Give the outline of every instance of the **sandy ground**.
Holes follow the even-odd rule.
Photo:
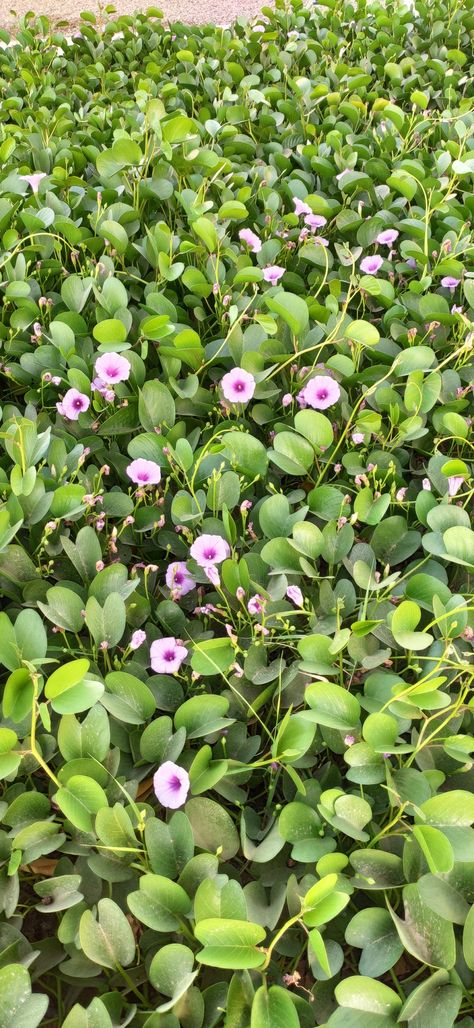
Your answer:
[[[163,12],[166,19],[170,21],[180,21],[190,24],[199,24],[211,22],[221,25],[228,24],[237,17],[251,18],[257,15],[268,0],[165,0],[161,3],[157,0],[116,0],[115,5],[117,13],[130,15],[139,10],[145,11],[152,3]],[[97,0],[58,0],[0,0],[0,26],[13,32],[18,22],[18,18],[31,11],[48,16],[54,24],[62,20],[71,26],[77,27],[80,22],[80,12],[85,9],[97,15],[105,5]]]

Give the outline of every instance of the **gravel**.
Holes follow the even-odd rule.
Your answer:
[[[166,20],[183,22],[189,24],[215,23],[221,25],[228,25],[237,17],[253,18],[258,15],[265,0],[165,0],[161,3],[157,0],[155,6],[162,10]],[[77,0],[24,0],[10,0],[14,4],[15,14],[9,10],[8,0],[0,0],[0,26],[13,32],[18,24],[18,18],[33,10],[38,14],[47,15],[55,25],[62,21],[69,27],[77,28],[80,24],[80,11],[85,9],[97,15],[99,24],[103,19],[100,13],[100,5],[98,0],[86,0],[85,6],[78,5]],[[138,10],[145,11],[151,4],[152,0],[147,3],[138,3],[134,0],[115,0],[116,15],[123,14],[131,15]]]

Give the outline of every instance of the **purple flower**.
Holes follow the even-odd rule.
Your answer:
[[[295,213],[297,216],[306,215],[311,215],[312,211],[311,207],[305,202],[294,196],[293,201],[295,208]]]
[[[364,434],[361,432],[354,431],[356,432],[353,432],[351,437],[354,444],[358,445],[364,442]]]
[[[338,383],[333,379],[328,376],[317,375],[307,383],[302,392],[305,404],[317,410],[323,410],[331,406],[337,402],[340,396],[340,389]]]
[[[285,407],[289,406],[292,402],[292,395],[289,393],[285,393],[282,398],[282,403],[283,407]]]
[[[322,246],[327,247],[329,246],[329,240],[324,237],[317,235],[318,236],[314,236],[314,243],[318,244]]]
[[[380,269],[383,263],[383,258],[377,255],[365,257],[360,263],[360,267],[363,272],[369,274],[376,275]]]
[[[352,746],[355,742],[355,738],[353,735],[347,734],[344,738],[344,742],[348,747]]]
[[[265,603],[265,599],[258,594],[256,594],[248,600],[247,609],[251,615],[257,615],[261,613],[264,609]]]
[[[416,269],[417,265],[417,263],[415,259],[411,257],[407,258],[406,262],[409,267],[413,269]]]
[[[160,467],[156,462],[142,458],[134,459],[126,469],[126,473],[131,480],[138,485],[155,485],[159,483],[161,479],[161,471]]]
[[[376,242],[381,245],[391,246],[395,242],[399,235],[398,231],[394,229],[387,229],[379,233],[376,238]]]
[[[263,277],[265,281],[269,283],[273,286],[277,285],[278,281],[285,274],[285,269],[277,265],[273,265],[268,267],[263,270]]]
[[[131,650],[136,650],[145,642],[146,638],[146,633],[142,630],[137,630],[133,632],[129,645]]]
[[[304,223],[313,231],[324,226],[327,222],[327,219],[323,216],[311,213],[307,215],[304,219]]]
[[[228,543],[220,536],[212,534],[204,534],[195,540],[190,549],[190,554],[199,566],[205,568],[220,563],[229,557],[230,553],[230,548]]]
[[[62,400],[56,404],[58,412],[64,417],[76,422],[80,414],[88,409],[90,405],[90,400],[87,396],[75,388],[71,388],[66,393]]]
[[[297,607],[303,607],[304,601],[302,592],[300,588],[296,585],[292,585],[287,588],[286,593],[287,598],[294,603]]]
[[[171,761],[167,761],[162,764],[153,777],[153,784],[155,793],[160,803],[165,807],[173,809],[177,809],[185,803],[190,787],[190,781],[188,772]]]
[[[177,672],[187,655],[187,649],[173,637],[167,637],[155,641],[151,644],[150,653],[150,664],[154,672],[164,674],[173,674]]]
[[[448,494],[450,497],[454,497],[465,482],[463,476],[448,476]]]
[[[253,253],[259,253],[262,248],[262,243],[260,239],[251,229],[243,228],[238,232],[239,239],[247,245]]]
[[[166,583],[169,589],[180,596],[184,596],[195,588],[196,583],[188,570],[185,562],[177,561],[169,565],[166,574]]]
[[[424,478],[422,481],[422,486],[423,490],[427,491],[431,491],[431,484],[429,478]]]
[[[115,352],[111,352],[98,357],[95,363],[95,372],[101,381],[110,385],[125,381],[129,378],[131,367],[130,363],[127,358]]]
[[[404,501],[407,491],[407,487],[402,487],[397,490],[395,497],[397,501],[402,502]]]
[[[32,174],[19,175],[19,178],[24,181],[28,183],[32,189],[33,193],[38,194],[39,185],[43,178],[46,177],[46,173],[34,173]]]
[[[441,284],[443,287],[448,288],[452,291],[454,291],[461,281],[451,276],[444,276],[441,280]]]
[[[240,367],[236,367],[222,377],[221,385],[225,399],[231,402],[246,403],[253,397],[256,383],[253,375]]]

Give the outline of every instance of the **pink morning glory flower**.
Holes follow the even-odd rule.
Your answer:
[[[298,586],[294,585],[290,585],[286,591],[286,595],[289,600],[299,607],[303,607],[304,602],[303,595],[301,590]]]
[[[457,493],[464,483],[464,478],[461,476],[448,476],[448,493],[450,497],[454,497]]]
[[[441,285],[446,288],[449,288],[452,292],[460,284],[460,280],[455,278],[451,276],[444,276],[441,280]]]
[[[329,241],[327,238],[318,235],[314,236],[313,242],[322,246],[327,247],[329,246]]]
[[[184,646],[173,637],[166,637],[155,641],[151,644],[150,651],[150,663],[151,667],[156,673],[167,674],[175,674],[180,668],[182,663],[186,657],[188,652]]]
[[[153,461],[141,458],[137,458],[130,463],[126,468],[126,472],[128,476],[135,484],[143,486],[150,485],[155,485],[159,483],[161,479],[161,470],[159,465]]]
[[[289,406],[292,402],[292,395],[289,393],[285,393],[282,398],[282,403],[283,407],[285,407]]]
[[[39,185],[43,178],[47,177],[45,173],[35,173],[31,174],[19,175],[20,179],[27,182],[30,186],[34,194],[38,194]]]
[[[358,445],[364,442],[364,434],[361,432],[355,432],[357,431],[353,432],[351,437],[354,444]]]
[[[71,388],[66,393],[62,400],[56,404],[58,412],[64,417],[72,421],[77,421],[80,414],[88,409],[90,405],[90,398],[75,388]]]
[[[187,771],[171,761],[167,761],[162,764],[153,777],[153,784],[155,793],[160,803],[165,807],[172,809],[177,809],[185,803],[190,787],[190,779]]]
[[[169,589],[180,596],[184,596],[195,588],[196,583],[188,570],[185,562],[177,561],[170,564],[166,573],[166,583]]]
[[[217,589],[220,585],[220,578],[219,573],[215,565],[210,565],[203,568],[206,576],[212,585]]]
[[[262,243],[259,237],[250,229],[244,228],[239,231],[239,239],[247,245],[253,253],[259,253],[262,248]]]
[[[429,478],[424,478],[422,481],[422,487],[424,491],[431,491],[431,484]]]
[[[237,367],[224,375],[221,381],[221,385],[225,399],[231,402],[246,403],[253,397],[256,384],[254,376],[250,373],[241,368]]]
[[[355,738],[353,735],[347,734],[344,738],[344,743],[348,746],[352,746],[355,742]]]
[[[307,215],[304,219],[304,223],[313,231],[324,226],[327,222],[327,219],[323,216],[311,213]]]
[[[396,240],[399,236],[399,232],[394,229],[387,229],[379,233],[376,238],[376,242],[380,245],[385,245],[390,247]]]
[[[136,650],[145,642],[146,638],[146,633],[140,629],[133,632],[129,645],[131,650]]]
[[[364,257],[360,263],[360,267],[363,272],[369,274],[376,275],[380,269],[383,263],[383,258],[377,255]]]
[[[409,267],[413,269],[416,269],[417,265],[417,263],[415,259],[411,257],[407,258],[406,262]]]
[[[95,372],[102,382],[109,384],[109,385],[125,381],[129,378],[131,367],[130,363],[127,358],[115,352],[111,352],[98,357],[95,363]]]
[[[263,270],[263,276],[264,280],[274,286],[278,284],[278,282],[285,272],[285,269],[277,265],[273,265],[268,267]]]
[[[190,549],[190,554],[199,566],[205,568],[220,563],[229,557],[230,553],[229,543],[220,536],[212,534],[204,534],[194,541]]]
[[[265,599],[258,594],[256,594],[248,600],[247,609],[251,615],[257,615],[261,613],[264,609],[265,603]]]
[[[323,410],[331,406],[337,402],[340,396],[340,388],[337,382],[328,376],[317,375],[307,383],[302,392],[303,394],[304,403],[314,409]]]
[[[294,196],[293,201],[295,208],[295,213],[297,216],[306,215],[311,215],[312,211],[311,207],[305,202]]]

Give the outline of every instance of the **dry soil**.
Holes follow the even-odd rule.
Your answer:
[[[144,11],[153,4],[164,12],[165,18],[170,21],[180,21],[190,24],[199,24],[210,22],[225,26],[238,17],[242,16],[249,18],[256,16],[267,0],[162,0],[152,0],[140,2],[136,0],[114,0],[117,14],[132,14],[139,10]],[[19,17],[32,10],[36,13],[46,15],[55,23],[63,21],[72,27],[77,28],[80,22],[80,11],[85,10],[90,11],[97,15],[100,21],[100,8],[105,6],[96,0],[36,0],[11,0],[11,7],[9,0],[0,0],[0,25],[13,33]]]

